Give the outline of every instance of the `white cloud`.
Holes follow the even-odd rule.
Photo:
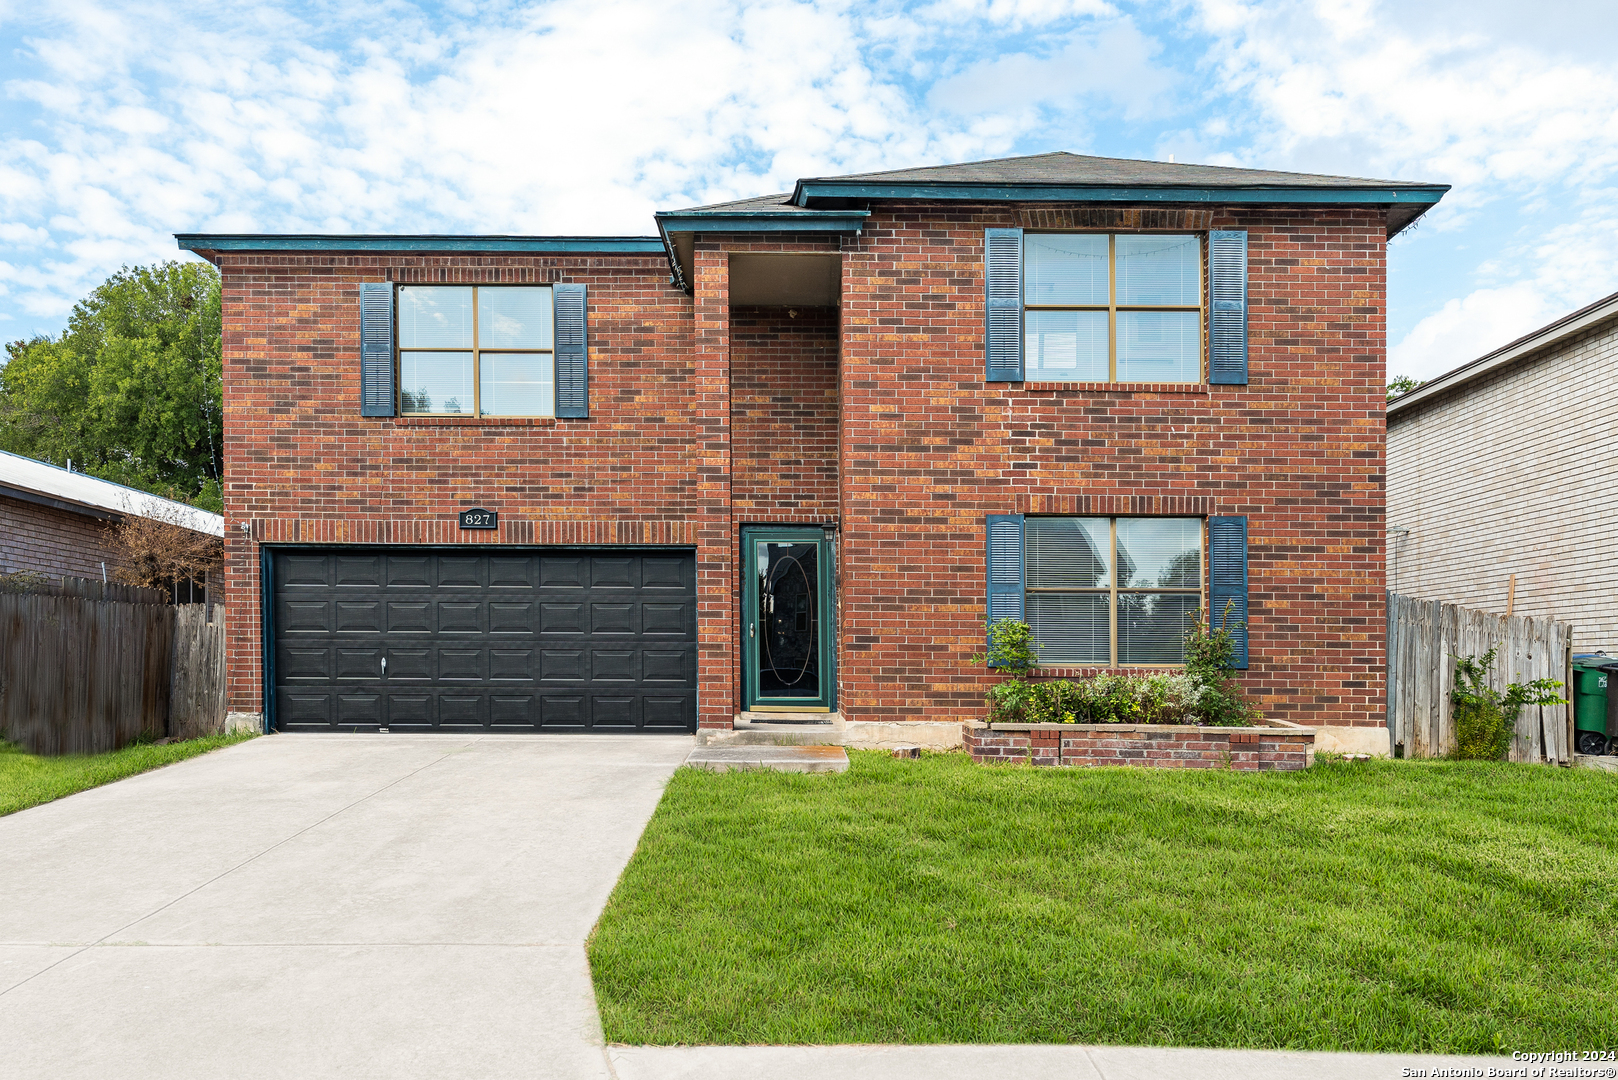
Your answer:
[[[1448,300],[1442,308],[1420,321],[1410,334],[1389,350],[1388,376],[1406,375],[1425,381],[1485,354],[1551,321],[1558,313],[1544,294],[1533,282],[1520,282],[1509,286],[1476,290],[1465,297]]]
[[[1102,41],[1134,57],[1149,57],[1156,46],[1099,0],[949,0],[911,11],[839,0],[699,0],[677,7],[646,0],[549,0],[481,9],[474,18],[394,1],[366,9],[291,7],[245,0],[198,9],[124,5],[120,0],[64,0],[52,12],[8,13],[11,32],[29,18],[7,94],[17,107],[0,135],[0,218],[26,229],[29,243],[56,249],[51,262],[16,263],[0,272],[15,305],[34,313],[62,312],[118,263],[176,257],[171,232],[222,230],[650,233],[653,210],[784,190],[798,177],[1002,154],[1039,119],[1016,102],[990,101],[960,115],[930,116],[895,56],[981,55],[985,35],[1052,25],[1067,34],[1092,15],[1105,20]],[[1094,79],[1068,79],[1069,99],[1102,90]],[[1084,59],[1130,72],[1127,59],[1091,52]],[[1165,78],[1130,92],[1138,102]]]
[[[1481,266],[1482,275],[1499,281],[1450,300],[1422,320],[1389,351],[1388,373],[1429,379],[1486,354],[1565,315],[1618,290],[1618,190],[1592,191],[1593,205],[1574,221],[1553,227],[1537,238],[1513,245]]]
[[[1367,0],[1201,0],[1197,11],[1203,29],[1217,38],[1212,50],[1220,87],[1239,111],[1234,138],[1249,164],[1450,183],[1455,186],[1409,244],[1444,243],[1464,230],[1520,226],[1532,240],[1491,237],[1487,249],[1501,252],[1469,267],[1457,252],[1433,266],[1453,272],[1454,281],[1431,292],[1451,295],[1390,348],[1389,372],[1427,378],[1476,358],[1618,287],[1618,219],[1600,210],[1615,203],[1610,183],[1618,169],[1618,71],[1610,62],[1618,29],[1609,4],[1527,5],[1496,0],[1433,0],[1420,4]]]
[[[1154,111],[1175,80],[1173,72],[1153,62],[1161,46],[1126,19],[1075,32],[1048,54],[1009,53],[977,62],[934,84],[928,95],[929,103],[957,114],[1013,112],[1042,105],[1071,106],[1074,100],[1088,95],[1114,102],[1132,119]]]
[[[1618,74],[1608,61],[1578,61],[1525,45],[1498,26],[1465,19],[1430,19],[1420,32],[1413,32],[1403,17],[1409,5],[1357,0],[1352,3],[1202,0],[1199,20],[1218,39],[1212,51],[1224,91],[1258,106],[1245,125],[1252,158],[1336,172],[1372,167],[1395,178],[1449,182],[1458,188],[1446,201],[1449,211],[1500,196],[1500,185],[1559,184],[1577,168],[1585,176],[1599,181],[1618,167]]]

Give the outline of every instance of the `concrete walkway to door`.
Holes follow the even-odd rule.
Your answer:
[[[668,781],[694,743],[681,736],[278,735],[259,739],[0,819],[0,1069],[7,1078],[203,1078],[609,1077],[583,945]]]

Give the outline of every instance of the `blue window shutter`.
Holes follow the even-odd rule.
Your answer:
[[[1209,338],[1210,344],[1209,377],[1210,384],[1248,384],[1248,277],[1247,232],[1237,230],[1215,230],[1210,233],[1210,282],[1211,304]]]
[[[1235,667],[1245,670],[1249,665],[1248,636],[1248,577],[1247,544],[1248,525],[1246,516],[1215,516],[1209,518],[1210,628],[1230,627],[1236,646]]]
[[[554,288],[556,378],[555,383],[556,416],[560,418],[588,418],[588,344],[586,286],[582,284],[556,284]]]
[[[989,622],[1008,620],[1022,621],[1024,617],[1024,517],[1020,515],[987,515],[987,614]]]
[[[394,369],[394,292],[392,282],[375,283],[362,283],[360,287],[361,387],[361,415],[377,417],[395,416]]]
[[[1022,230],[1018,228],[995,228],[985,230],[986,292],[986,381],[1024,381],[1022,295]]]

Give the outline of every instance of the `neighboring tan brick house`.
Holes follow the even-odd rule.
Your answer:
[[[974,164],[800,181],[792,194],[659,214],[657,238],[181,235],[223,272],[232,708],[290,729],[684,730],[729,727],[743,710],[835,714],[852,723],[978,718],[990,677],[978,662],[987,614],[1024,615],[1037,627],[1050,671],[1095,671],[1174,663],[1186,614],[1210,606],[1247,615],[1245,687],[1270,715],[1340,728],[1375,726],[1382,713],[1385,242],[1442,197],[1440,186],[1048,154]]]
[[[1395,592],[1504,614],[1509,600],[1515,615],[1549,618],[1574,626],[1574,652],[1618,651],[1618,487],[1614,483],[1618,403],[1612,374],[1618,361],[1618,294],[1613,294],[1434,379],[1388,404],[1388,584]]]

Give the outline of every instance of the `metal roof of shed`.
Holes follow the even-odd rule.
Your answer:
[[[188,505],[24,456],[0,451],[0,494],[101,517],[133,515],[172,521],[195,531],[223,537],[225,529],[224,517]]]

